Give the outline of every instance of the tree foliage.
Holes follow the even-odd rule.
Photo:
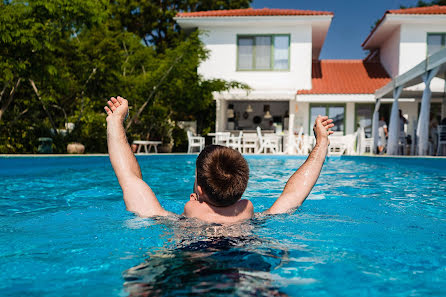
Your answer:
[[[172,142],[172,136],[182,135],[175,126],[177,120],[196,120],[200,130],[209,131],[213,120],[214,105],[212,93],[235,88],[248,89],[246,85],[217,79],[206,80],[197,73],[196,68],[208,55],[195,32],[187,36],[175,25],[173,17],[177,11],[246,7],[250,1],[138,1],[76,0],[32,0],[28,1],[3,1],[0,7],[0,153],[36,152],[39,137],[53,137],[55,152],[65,152],[66,144],[72,141],[83,142],[88,152],[106,152],[105,116],[103,107],[110,96],[120,95],[129,99],[131,124],[127,126],[131,137],[143,139],[150,137],[160,139],[167,143]],[[73,131],[65,129],[68,122],[75,124]],[[155,11],[159,14],[150,15],[149,11]]]
[[[427,1],[419,0],[416,5],[416,7],[424,7],[436,5],[446,5],[446,0],[439,0]],[[401,6],[401,8],[405,8],[407,7]]]
[[[142,38],[147,46],[154,44],[158,51],[163,51],[167,48],[175,46],[179,39],[185,38],[174,19],[175,15],[179,12],[184,12],[214,10],[244,8],[248,8],[252,0],[173,0],[154,1],[140,0],[116,0],[117,5],[114,6],[114,13],[127,30],[136,34]]]

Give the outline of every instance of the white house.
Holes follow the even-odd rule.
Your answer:
[[[390,114],[390,104],[380,104],[380,101],[389,102],[389,97],[392,104],[393,125],[390,117],[390,131],[393,135],[389,136],[390,154],[397,154],[396,148],[399,136],[398,119],[397,112],[400,108],[409,122],[406,128],[406,133],[411,135],[414,140],[413,130],[418,128],[417,134],[424,129],[424,148],[419,150],[419,154],[426,154],[428,137],[429,121],[434,119],[438,122],[446,116],[445,71],[446,52],[441,50],[446,46],[446,6],[432,6],[426,7],[391,10],[387,11],[362,44],[363,48],[370,51],[369,58],[379,59],[381,63],[393,79],[390,83],[376,91],[377,109],[381,113]],[[425,110],[424,115],[420,112],[422,108],[421,97],[425,97]]]
[[[217,106],[216,131],[253,130],[258,126],[265,130],[288,130],[294,133],[301,126],[306,134],[311,133],[311,124],[317,114],[326,114],[335,119],[335,134],[351,134],[360,126],[365,128],[367,136],[372,136],[372,122],[376,99],[376,91],[391,83],[393,78],[406,72],[445,45],[446,19],[446,8],[439,7],[429,10],[423,8],[388,11],[363,43],[363,48],[371,53],[363,60],[319,60],[319,55],[333,16],[331,12],[284,9],[248,9],[179,13],[175,19],[181,27],[187,30],[198,29],[202,31],[201,39],[210,52],[210,58],[199,67],[198,72],[206,78],[219,78],[244,82],[252,88],[251,92],[235,90],[215,95]],[[401,98],[399,107],[409,120],[408,131],[413,131],[413,126],[417,119],[421,92],[425,84],[408,87]],[[444,79],[437,77],[432,82],[433,98],[432,111],[441,110],[441,94],[444,90]],[[379,112],[389,120],[392,98],[381,98]]]

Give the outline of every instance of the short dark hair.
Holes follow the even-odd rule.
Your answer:
[[[247,162],[239,152],[233,149],[224,146],[216,145],[210,145],[205,147],[199,155],[196,161],[197,179],[197,183],[208,197],[208,201],[211,205],[220,207],[232,205],[238,201],[242,196],[247,186],[249,175],[249,167]]]

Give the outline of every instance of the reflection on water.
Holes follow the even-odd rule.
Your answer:
[[[171,224],[172,238],[161,250],[152,251],[144,262],[123,272],[125,292],[131,296],[177,296],[193,294],[205,294],[205,296],[225,296],[229,295],[246,296],[287,296],[273,280],[274,276],[270,273],[288,259],[287,251],[271,241],[255,235],[256,228],[262,223],[258,220],[231,226],[207,225],[191,220],[180,220],[180,227],[173,226],[171,221],[166,224]]]

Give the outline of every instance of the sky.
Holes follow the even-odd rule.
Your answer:
[[[370,32],[374,23],[383,16],[386,10],[393,9],[399,9],[401,5],[406,6],[415,6],[418,0],[276,0],[272,1],[264,0],[254,0],[251,6],[254,8],[279,8],[329,11],[334,13],[334,15],[321,52],[320,59],[363,59],[367,53],[362,49],[361,45]]]

